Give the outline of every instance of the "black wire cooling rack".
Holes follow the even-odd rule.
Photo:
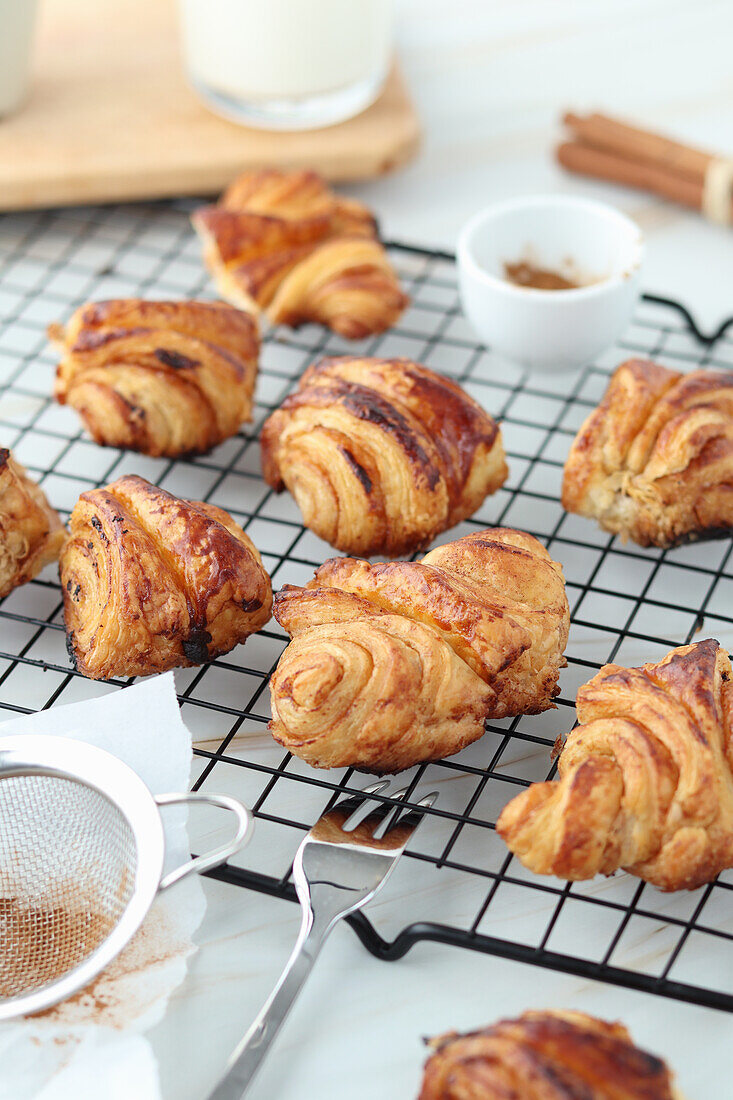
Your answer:
[[[0,438],[39,479],[54,506],[67,514],[81,492],[133,471],[178,494],[214,502],[231,512],[258,545],[275,586],[306,581],[332,550],[303,528],[291,497],[274,495],[261,479],[257,439],[259,426],[316,356],[346,352],[411,357],[452,376],[502,423],[511,472],[509,482],[449,538],[489,524],[520,527],[537,535],[564,567],[572,613],[568,658],[556,711],[489,724],[485,737],[457,757],[408,772],[409,797],[434,786],[441,796],[380,898],[350,922],[365,946],[381,959],[397,959],[422,939],[439,941],[717,1008],[733,1011],[733,872],[694,893],[666,895],[626,874],[572,885],[529,873],[507,853],[493,828],[501,808],[523,785],[552,775],[550,752],[556,737],[572,726],[575,690],[607,660],[633,665],[657,658],[673,646],[712,634],[730,649],[733,638],[733,564],[729,539],[660,552],[622,545],[590,522],[564,513],[558,501],[562,466],[575,431],[604,391],[611,368],[630,355],[652,356],[682,369],[703,365],[733,368],[733,342],[723,331],[714,341],[700,339],[681,306],[647,298],[621,344],[573,378],[521,374],[478,345],[459,312],[454,265],[451,256],[397,244],[389,248],[413,303],[393,331],[354,346],[317,327],[268,334],[263,349],[255,424],[207,456],[175,463],[97,447],[85,437],[73,412],[51,401],[54,361],[43,330],[87,299],[118,296],[177,297],[212,295],[188,221],[189,202],[12,214],[0,220]],[[286,641],[275,622],[245,645],[204,668],[178,671],[176,681],[184,718],[195,737],[195,785],[236,793],[252,806],[258,822],[254,843],[217,878],[294,901],[289,866],[302,834],[339,793],[360,790],[366,778],[352,772],[315,771],[282,751],[269,736],[267,682]],[[0,602],[0,717],[74,701],[124,686],[121,680],[103,686],[83,679],[70,667],[64,644],[61,595],[52,566]]]

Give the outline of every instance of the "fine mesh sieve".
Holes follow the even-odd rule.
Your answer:
[[[111,753],[75,740],[37,735],[0,738],[0,1020],[45,1009],[83,988],[121,951],[141,924],[156,894],[186,876],[221,864],[243,845],[251,826],[251,815],[237,800],[224,796],[197,793],[153,795],[135,772]],[[230,810],[237,818],[236,834],[228,843],[193,859],[162,877],[166,841],[158,807],[181,802],[203,802]]]

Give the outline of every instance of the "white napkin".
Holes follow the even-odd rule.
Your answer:
[[[169,996],[185,977],[186,958],[196,949],[191,939],[205,912],[205,895],[197,876],[192,876],[158,898],[136,937],[89,989],[41,1017],[29,1017],[0,1026],[0,1100],[78,1100],[99,1095],[108,1100],[160,1100],[158,1069],[150,1044],[142,1033],[162,1019]],[[0,725],[0,735],[40,733],[76,738],[109,750],[133,768],[155,794],[187,791],[191,762],[191,737],[180,716],[172,672],[101,697],[16,718]],[[166,870],[190,858],[185,807],[163,809],[166,841]]]

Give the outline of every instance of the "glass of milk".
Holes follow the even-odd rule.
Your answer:
[[[31,53],[37,9],[37,0],[0,0],[0,117],[10,114],[20,106],[25,98],[28,90]]]
[[[243,124],[268,129],[308,129],[330,125],[360,113],[379,96],[391,62],[393,30],[393,0],[179,0],[184,56],[189,79],[211,110]]]

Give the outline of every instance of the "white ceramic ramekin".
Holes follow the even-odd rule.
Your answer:
[[[553,371],[576,369],[590,362],[621,335],[629,322],[640,292],[640,272],[644,250],[641,230],[632,220],[606,204],[581,198],[550,195],[517,198],[493,205],[473,217],[461,232],[458,244],[459,281],[463,311],[483,341],[495,352],[534,370]],[[514,285],[505,279],[504,263],[529,258],[537,266],[561,272],[571,260],[575,269],[594,282],[573,289],[548,291]]]

